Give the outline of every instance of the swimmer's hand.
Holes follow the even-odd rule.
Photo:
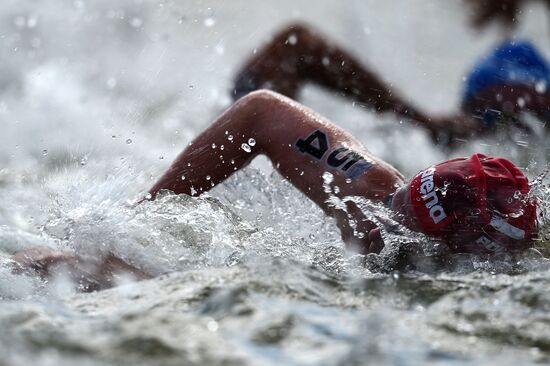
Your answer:
[[[384,242],[382,238],[380,230],[375,227],[370,230],[361,230],[364,232],[368,232],[368,234],[360,238],[352,234],[351,235],[351,231],[342,232],[342,239],[345,241],[347,249],[353,252],[356,252],[360,254],[379,254],[384,247]]]
[[[430,118],[426,123],[426,127],[428,128],[435,143],[442,145],[452,146],[465,141],[472,137],[477,135],[482,132],[482,123],[478,120],[463,114],[450,115],[452,116],[436,117]]]
[[[13,262],[13,271],[17,273],[28,272],[34,272],[44,279],[54,275],[62,273],[68,274],[71,279],[77,284],[82,291],[94,291],[109,288],[115,286],[122,279],[128,279],[139,280],[151,278],[152,276],[129,264],[114,255],[110,254],[102,258],[86,258],[67,251],[62,251],[47,247],[40,246],[16,253],[12,258]]]
[[[13,263],[13,270],[18,273],[30,270],[34,271],[42,277],[46,277],[57,268],[64,266],[68,268],[74,268],[78,261],[77,256],[69,252],[56,250],[48,247],[41,246],[25,250],[17,253],[12,257]]]
[[[379,228],[374,228],[376,229],[371,230],[368,235],[369,242],[368,253],[372,253],[379,254],[382,250],[384,247],[384,242],[382,238],[381,233]]]

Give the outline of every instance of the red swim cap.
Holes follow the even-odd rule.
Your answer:
[[[425,170],[414,177],[408,186],[413,210],[408,210],[415,215],[417,222],[424,233],[444,239],[453,251],[483,253],[524,249],[532,246],[537,230],[536,203],[534,199],[526,197],[529,190],[528,180],[516,166],[506,159],[490,157],[480,154],[476,154],[469,158],[460,158],[441,163]]]

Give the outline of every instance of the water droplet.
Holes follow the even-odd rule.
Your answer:
[[[159,160],[163,160],[164,158],[164,156],[159,156]]]
[[[218,329],[218,323],[214,320],[210,320],[207,324],[207,329],[211,332],[216,332]]]
[[[211,176],[209,175],[207,175],[206,178],[207,181],[211,180]]]
[[[233,141],[233,135],[228,135],[227,139],[230,141]]]
[[[206,27],[210,27],[214,26],[216,22],[214,18],[210,17],[209,17],[204,20],[204,24]]]
[[[235,161],[232,159],[230,163],[233,165],[234,163],[235,165]]]
[[[36,16],[32,15],[28,17],[27,22],[27,27],[30,28],[34,28],[38,24],[38,20]]]
[[[153,196],[149,193],[148,192],[145,196],[145,199],[150,200],[152,197]]]
[[[141,27],[143,24],[143,23],[142,19],[138,18],[139,17],[135,17],[131,19],[130,23],[132,27],[137,28]]]
[[[83,166],[85,166],[87,162],[88,158],[89,157],[85,156],[80,160],[80,165]]]
[[[132,144],[133,140],[132,142],[132,139],[127,139],[126,142],[126,144]]]
[[[540,94],[541,94],[545,93],[547,89],[547,85],[545,81],[540,81],[536,83],[535,88],[536,92]]]
[[[334,186],[334,193],[338,194],[339,192],[340,194],[340,187],[338,186]]]
[[[442,188],[437,188],[434,190],[441,192],[441,194],[444,198],[446,196],[448,189],[451,184],[450,182],[446,181],[445,180]]]
[[[296,45],[298,40],[297,36],[294,34],[293,34],[289,36],[287,40],[287,43],[291,45]]]
[[[360,239],[363,239],[365,236],[366,235],[362,232],[357,232],[356,237]]]
[[[193,85],[189,85],[189,89],[193,89],[195,87]]]
[[[251,138],[248,140],[248,145],[253,146],[255,146],[256,142],[255,139]]]
[[[48,151],[49,150],[46,149],[42,150],[42,154],[43,156],[47,156],[48,155]]]
[[[328,172],[324,172],[323,175],[323,181],[328,184],[332,183],[332,182],[334,179],[334,175]]]
[[[345,182],[349,184],[353,181],[349,178],[346,178],[345,181]]]
[[[183,175],[181,177],[182,182],[183,181],[187,178]]]
[[[224,150],[224,145],[220,145],[220,150]]]
[[[304,171],[301,171],[300,174],[300,176],[303,176],[304,175]]]
[[[109,89],[112,89],[116,87],[117,83],[117,79],[112,77],[107,80],[106,84]]]
[[[217,147],[216,144],[213,143],[211,146],[213,150],[214,149]]]
[[[245,151],[246,152],[250,153],[251,151],[251,149],[249,145],[245,143],[244,142],[241,146],[241,149]]]

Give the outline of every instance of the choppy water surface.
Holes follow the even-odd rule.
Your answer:
[[[550,363],[550,262],[536,251],[515,257],[450,256],[425,238],[400,229],[387,234],[387,246],[380,255],[361,256],[346,252],[333,222],[277,175],[263,158],[201,199],[168,195],[135,207],[131,204],[147,190],[185,144],[229,103],[227,90],[240,61],[289,18],[307,20],[349,47],[418,105],[431,112],[451,111],[458,106],[464,73],[499,37],[496,28],[477,35],[468,29],[458,2],[422,1],[315,1],[265,1],[252,6],[247,1],[52,1],[6,0],[0,4],[1,99],[0,178],[0,349],[3,365],[178,365],[231,364],[416,365],[508,365]],[[432,146],[427,135],[395,121],[393,116],[377,116],[312,87],[304,91],[303,100],[358,136],[370,149],[410,175],[448,155]],[[91,256],[111,252],[159,277],[138,283],[124,283],[110,290],[80,295],[63,276],[46,282],[32,276],[12,274],[7,263],[13,252],[43,244]],[[548,153],[544,139],[515,134],[471,142],[453,152],[453,156],[479,152],[503,155],[519,163],[533,179],[544,171]],[[523,13],[518,35],[530,38],[549,56],[548,22],[543,9],[534,6]],[[545,254],[548,235],[547,212],[550,202],[547,179],[536,184],[543,215],[541,250]],[[362,200],[374,218],[389,223],[386,211]]]

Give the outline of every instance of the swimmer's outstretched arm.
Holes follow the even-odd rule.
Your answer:
[[[247,165],[257,154],[264,154],[271,160],[275,168],[296,187],[323,209],[329,215],[336,217],[344,238],[349,242],[361,245],[363,251],[377,251],[382,247],[370,248],[371,242],[367,236],[359,242],[354,238],[346,216],[343,212],[335,210],[327,201],[329,195],[323,188],[323,174],[328,171],[334,178],[332,185],[339,187],[338,196],[360,196],[380,202],[402,184],[403,176],[391,166],[371,154],[352,136],[311,110],[288,98],[273,92],[263,90],[251,93],[239,100],[202,133],[189,144],[149,192],[153,200],[161,189],[195,196],[207,191]],[[373,224],[364,220],[359,210],[350,206],[349,211],[358,223],[358,230],[367,234],[374,228]]]
[[[100,290],[112,287],[123,280],[127,279],[140,280],[151,278],[152,276],[129,264],[123,260],[111,254],[105,256],[100,258],[94,257],[85,257],[79,256],[72,252],[58,250],[47,247],[36,247],[16,253],[12,258],[13,268],[14,272],[24,272],[32,271],[44,278],[61,273],[66,274],[78,286],[81,291],[86,292]]]
[[[234,96],[236,100],[249,92],[261,88],[265,88],[278,92],[295,99],[301,87],[308,81],[338,92],[378,112],[393,112],[398,115],[414,121],[431,132],[436,137],[443,132],[457,136],[466,136],[471,133],[469,126],[464,126],[464,117],[458,116],[447,118],[432,118],[421,111],[396,92],[394,88],[386,83],[375,73],[349,53],[326,39],[308,27],[295,23],[277,34],[270,43],[261,49],[249,60],[238,74],[235,83]]]

